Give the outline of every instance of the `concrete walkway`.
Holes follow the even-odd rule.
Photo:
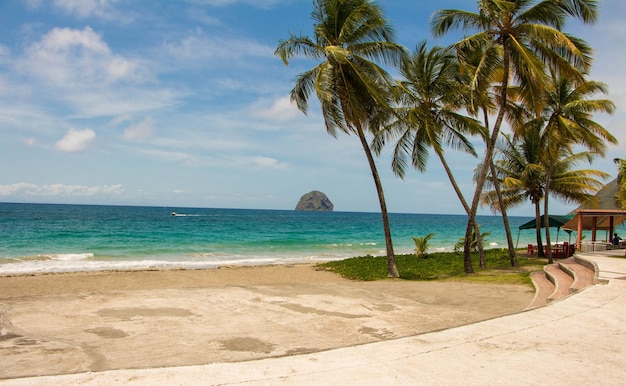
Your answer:
[[[530,311],[451,329],[405,338],[302,355],[245,362],[171,368],[112,371],[8,380],[0,384],[23,385],[58,384],[105,385],[117,384],[150,385],[160,384],[177,385],[277,385],[281,384],[314,385],[414,385],[418,384],[439,385],[547,384],[552,385],[580,385],[585,384],[626,385],[626,258],[610,257],[611,250],[599,255],[586,254],[581,256],[594,262],[599,267],[599,279],[608,283],[595,285],[564,299]]]

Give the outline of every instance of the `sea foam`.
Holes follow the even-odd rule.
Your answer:
[[[94,257],[94,253],[74,253],[72,254],[63,254],[47,255],[51,260],[68,261],[73,261],[89,259]]]

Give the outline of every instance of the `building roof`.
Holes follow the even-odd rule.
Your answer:
[[[571,215],[569,216],[549,215],[549,223],[550,227],[554,227],[559,228],[568,222],[572,217]],[[536,219],[534,219],[518,227],[520,230],[529,229],[536,229]],[[545,217],[546,216],[542,215],[540,220],[541,228],[543,228],[545,223]]]
[[[611,229],[611,218],[613,218],[613,228],[626,220],[626,210],[612,209],[576,209],[576,215],[563,225],[563,229],[576,230],[578,229],[578,222],[579,217],[582,217],[582,230],[589,230],[593,229],[595,220],[595,229],[606,230]]]

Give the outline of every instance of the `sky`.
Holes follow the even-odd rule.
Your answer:
[[[377,212],[381,211],[368,165],[357,137],[344,135],[334,138],[326,132],[316,98],[306,116],[288,101],[294,77],[316,64],[306,59],[293,59],[287,67],[273,54],[278,42],[291,34],[312,36],[311,0],[0,0],[0,202],[56,203],[221,208],[294,209],[301,196],[312,190],[324,191],[338,211]],[[585,39],[594,49],[594,63],[589,79],[608,83],[610,99],[618,106],[615,114],[595,116],[621,143],[610,147],[605,158],[580,167],[597,169],[617,176],[613,158],[625,158],[626,78],[623,74],[626,34],[626,3],[621,0],[600,0],[600,20],[592,27],[569,23],[565,30]],[[431,155],[426,173],[410,170],[402,181],[391,172],[391,153],[387,149],[376,159],[390,213],[464,214],[462,208],[437,158]],[[429,19],[437,9],[476,9],[474,0],[417,1],[413,0],[379,0],[384,14],[396,31],[396,41],[411,50],[424,39],[431,45],[447,45],[463,37],[457,31],[437,40],[430,34]],[[478,160],[448,149],[446,154],[468,201],[474,192],[471,176]],[[566,214],[577,206],[552,200],[551,213]],[[533,208],[529,204],[510,210],[511,215],[533,216]],[[480,155],[484,150],[478,141],[474,143]],[[482,208],[479,213],[490,214],[489,208]]]

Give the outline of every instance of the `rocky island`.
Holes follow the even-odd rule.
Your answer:
[[[295,210],[300,211],[315,211],[332,212],[334,208],[333,204],[325,194],[319,191],[312,191],[302,196],[297,205]]]

